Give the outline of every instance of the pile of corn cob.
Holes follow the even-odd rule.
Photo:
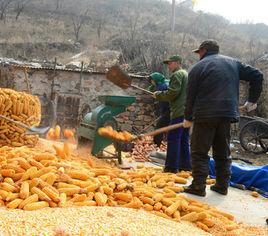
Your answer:
[[[0,88],[0,114],[16,121],[19,121],[29,126],[38,125],[41,120],[41,107],[39,99],[35,96],[33,96],[23,92],[17,92],[13,90],[9,89],[4,89]],[[28,146],[33,146],[37,143],[38,139],[38,135],[25,135],[25,129],[13,123],[1,118],[0,121],[0,145],[19,146],[27,145]]]
[[[125,172],[121,170],[112,168],[95,168],[85,160],[78,160],[73,154],[69,154],[68,158],[63,160],[52,152],[39,150],[34,148],[20,147],[15,148],[7,147],[2,147],[0,150],[0,166],[1,172],[0,195],[0,204],[12,209],[36,210],[46,207],[92,206],[119,206],[137,209],[144,209],[160,216],[177,221],[183,220],[195,223],[199,227],[208,232],[215,223],[213,219],[216,218],[225,223],[227,231],[238,227],[232,215],[221,211],[179,193],[184,189],[176,184],[186,184],[190,175],[187,171],[176,174],[161,173],[159,168],[143,167],[134,171]]]

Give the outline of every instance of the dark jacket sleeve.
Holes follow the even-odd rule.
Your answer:
[[[261,71],[249,65],[242,63],[240,63],[239,70],[240,80],[243,80],[249,82],[249,90],[248,101],[254,103],[256,103],[262,91],[262,89],[263,75]]]
[[[186,99],[185,114],[185,119],[190,121],[193,120],[193,108],[195,100],[197,94],[197,90],[198,84],[197,86],[199,72],[197,67],[193,67],[190,71],[188,75],[187,95]]]

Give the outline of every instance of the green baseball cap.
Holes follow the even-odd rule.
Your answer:
[[[164,64],[168,64],[170,62],[177,61],[181,63],[182,63],[182,57],[179,55],[173,55],[171,56],[167,59],[163,61]]]

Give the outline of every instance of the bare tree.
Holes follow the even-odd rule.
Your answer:
[[[6,15],[8,10],[11,5],[11,3],[15,0],[0,0],[0,20],[4,20],[6,19]]]
[[[137,0],[134,7],[133,7],[132,11],[129,12],[127,21],[126,22],[127,26],[127,30],[129,33],[130,39],[133,40],[135,39],[135,34],[136,36],[138,24],[141,16],[140,14],[142,5],[141,2],[141,0]]]
[[[62,1],[64,0],[55,0],[55,10],[59,10],[62,6]]]
[[[89,20],[90,19],[88,15],[89,10],[88,9],[86,10],[81,14],[76,15],[72,16],[72,20],[73,28],[75,39],[78,43],[79,39],[79,37],[82,29]]]
[[[98,5],[94,4],[89,8],[91,9],[90,13],[91,19],[91,23],[94,29],[96,29],[96,32],[99,40],[101,38],[101,34],[105,25],[107,21],[107,14],[106,9],[104,5]]]
[[[19,17],[25,8],[26,4],[30,1],[28,0],[16,0],[15,4],[14,5],[14,12],[16,13],[15,20],[17,21]]]

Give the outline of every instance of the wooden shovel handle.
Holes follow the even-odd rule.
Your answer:
[[[183,123],[179,123],[177,124],[171,125],[158,129],[154,130],[154,131],[143,134],[136,137],[137,138],[138,138],[146,136],[153,136],[157,135],[161,133],[168,132],[168,131],[183,127]]]
[[[131,87],[138,89],[142,91],[151,95],[155,94],[154,93],[140,87],[135,85],[131,85]]]

